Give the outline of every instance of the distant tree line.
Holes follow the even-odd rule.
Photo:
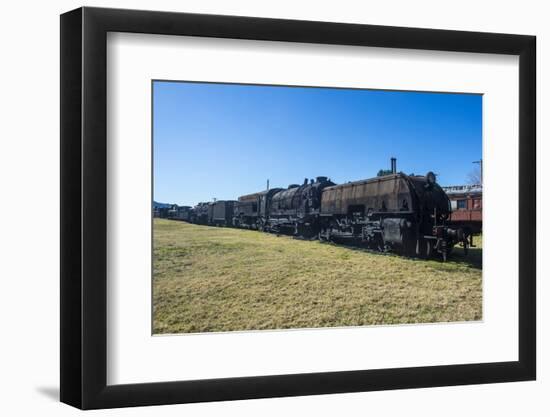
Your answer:
[[[380,169],[377,174],[378,177],[384,176],[392,174],[392,173],[391,169]]]

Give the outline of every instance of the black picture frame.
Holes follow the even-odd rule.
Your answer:
[[[304,21],[162,12],[95,8],[85,7],[63,14],[61,18],[61,307],[61,401],[82,409],[105,408],[351,392],[534,380],[536,376],[536,153],[535,135],[536,81],[536,38],[532,36]],[[134,384],[109,386],[106,382],[107,352],[106,334],[107,322],[106,248],[107,242],[107,181],[106,40],[108,32],[121,32],[362,46],[519,55],[519,361],[505,362],[300,374]]]

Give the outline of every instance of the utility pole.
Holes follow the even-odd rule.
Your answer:
[[[483,183],[483,164],[482,159],[481,159],[477,161],[473,161],[472,163],[477,164],[479,164],[480,168],[480,178],[481,186]]]
[[[269,179],[267,179],[267,189],[269,192]]]

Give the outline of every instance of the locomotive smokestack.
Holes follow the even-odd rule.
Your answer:
[[[392,174],[396,174],[397,173],[396,164],[396,159],[397,158],[393,157],[391,159],[391,170]]]

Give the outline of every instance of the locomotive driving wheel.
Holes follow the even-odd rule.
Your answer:
[[[330,233],[328,229],[321,229],[318,234],[318,237],[319,241],[324,242],[326,242],[330,241]]]
[[[430,240],[421,238],[416,239],[416,255],[421,258],[428,258],[431,256],[432,252],[433,246]]]
[[[433,248],[433,244],[431,240],[427,239],[424,241],[426,242],[425,247],[425,252],[426,258],[430,258],[432,256]]]
[[[422,243],[421,245],[421,240],[419,237],[416,241],[416,245],[415,252],[417,256],[421,257],[422,253],[422,248],[421,250]]]

